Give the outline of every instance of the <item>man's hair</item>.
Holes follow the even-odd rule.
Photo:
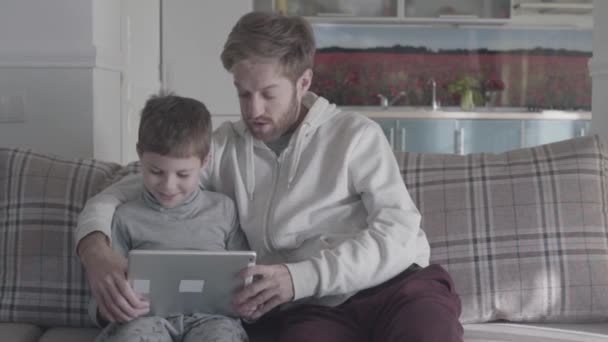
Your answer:
[[[235,64],[243,60],[251,58],[272,59],[277,59],[282,68],[283,75],[293,81],[297,80],[307,69],[312,69],[314,61],[315,45],[314,35],[311,26],[304,18],[296,16],[288,16],[276,13],[262,12],[251,12],[241,17],[235,25],[229,35],[221,54],[221,59],[225,70],[230,71]]]
[[[188,158],[196,155],[202,161],[204,161],[209,151],[211,135],[211,119],[210,114],[205,105],[199,101],[191,98],[182,97],[171,94],[159,94],[151,97],[146,103],[141,113],[141,119],[139,127],[137,148],[139,153],[151,152],[178,158]]]

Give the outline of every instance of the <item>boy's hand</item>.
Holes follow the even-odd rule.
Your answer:
[[[81,240],[78,246],[78,254],[85,268],[88,282],[98,306],[98,310],[103,318],[110,322],[126,322],[149,312],[149,302],[144,299],[133,291],[126,278],[127,266],[127,259],[113,251],[108,244],[104,235],[100,233],[92,233]]]
[[[281,263],[280,265],[254,265],[243,270],[240,275],[244,279],[250,277],[254,277],[252,283],[246,286],[234,296],[233,303],[233,307],[238,314],[247,319],[256,320],[279,305],[293,300],[294,296],[293,282],[288,268]]]

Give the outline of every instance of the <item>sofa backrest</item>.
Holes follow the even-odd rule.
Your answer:
[[[428,236],[431,247],[431,262],[442,264],[453,277],[463,305],[462,322],[483,322],[501,319],[515,321],[548,321],[563,322],[608,320],[608,314],[608,192],[606,175],[608,158],[605,147],[597,136],[590,136],[496,154],[445,155],[412,153],[396,153],[407,188],[422,214],[422,227]]]
[[[608,189],[606,179],[608,156],[605,148],[597,135],[498,154],[447,155],[411,153],[395,153],[406,185],[422,214],[422,224],[431,244],[431,261],[443,265],[453,277],[463,304],[462,323],[482,322],[500,319],[516,321],[557,321],[561,322],[606,320],[608,316]],[[35,153],[29,150],[0,148],[0,322],[29,322],[49,326],[91,326],[87,311],[89,292],[81,265],[75,253],[73,235],[78,215],[88,198],[126,174],[138,171],[137,163],[125,166],[88,159],[66,159]]]
[[[29,150],[0,148],[0,322],[28,322],[50,326],[90,326],[87,308],[90,294],[80,262],[75,253],[73,233],[76,226],[78,216],[87,199],[129,171],[120,165],[89,159],[68,159],[35,153]]]

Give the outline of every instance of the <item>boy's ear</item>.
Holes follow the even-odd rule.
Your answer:
[[[202,168],[206,167],[206,166],[208,163],[211,157],[212,153],[213,152],[209,151],[204,159],[202,160],[201,167]]]

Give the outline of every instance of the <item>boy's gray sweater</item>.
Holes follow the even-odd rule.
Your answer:
[[[188,249],[218,251],[225,250],[241,250],[248,249],[243,233],[239,228],[236,210],[233,201],[223,194],[198,189],[192,195],[181,204],[173,208],[166,208],[161,206],[151,193],[144,189],[138,199],[124,204],[118,208],[114,216],[112,226],[112,248],[126,257],[130,249]]]
[[[116,210],[112,225],[112,248],[126,257],[131,249],[186,249],[215,251],[230,250],[249,250],[248,245],[238,223],[238,219],[234,203],[230,198],[220,193],[205,191],[198,189],[187,199],[179,205],[173,208],[162,207],[154,197],[142,187],[142,194],[135,200],[125,203]],[[89,313],[94,322],[102,327],[103,323],[98,315],[96,301],[92,299],[89,306]]]

